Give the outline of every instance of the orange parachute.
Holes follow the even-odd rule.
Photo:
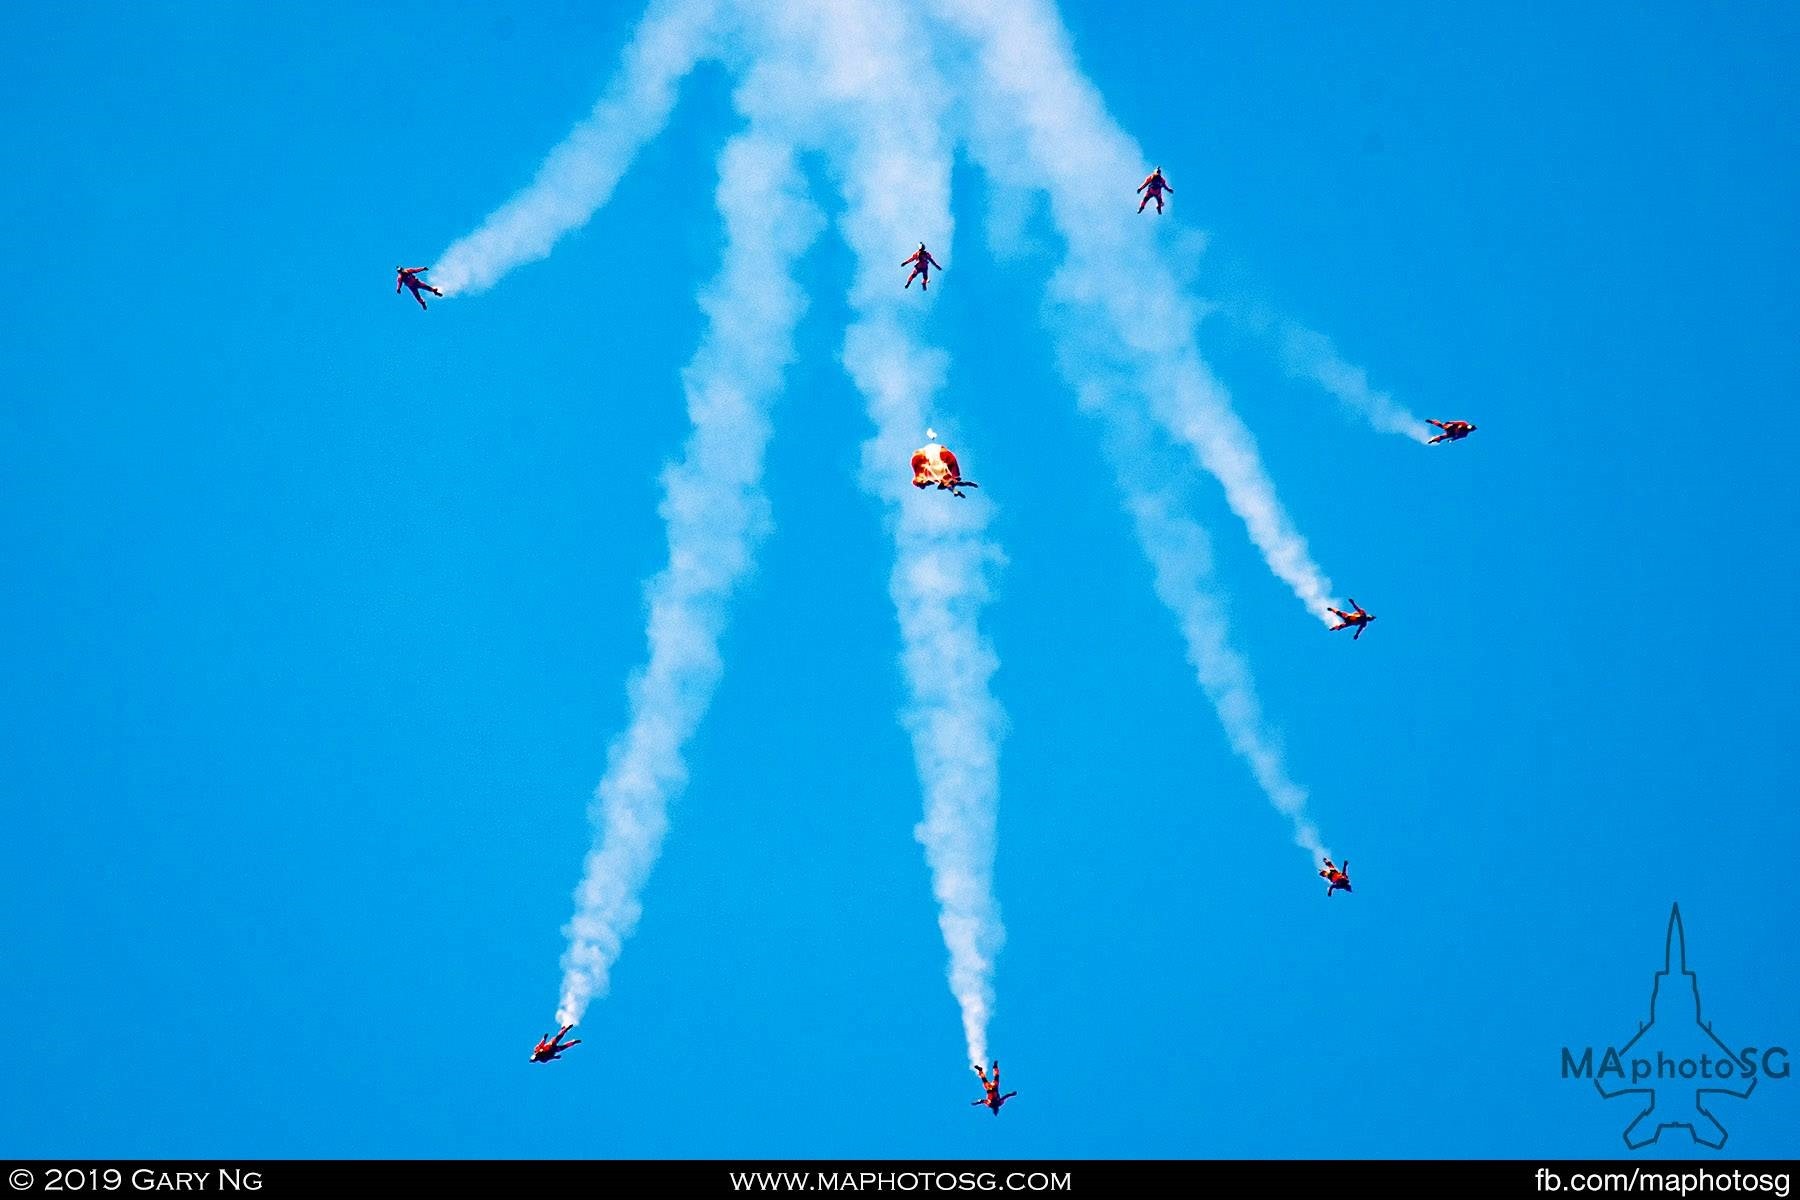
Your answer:
[[[913,485],[922,489],[934,485],[941,490],[948,490],[961,499],[965,495],[961,489],[979,487],[977,483],[961,478],[959,463],[954,453],[936,441],[936,431],[927,430],[926,436],[933,440],[913,453],[911,461],[914,474]]]

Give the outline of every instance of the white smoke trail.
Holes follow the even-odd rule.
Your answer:
[[[1138,540],[1152,566],[1156,594],[1177,619],[1201,687],[1216,712],[1233,750],[1249,767],[1256,782],[1272,804],[1291,821],[1294,840],[1316,860],[1329,853],[1306,811],[1307,791],[1289,777],[1280,751],[1267,733],[1249,664],[1231,645],[1227,614],[1212,579],[1212,554],[1209,539],[1201,526],[1175,512],[1170,495],[1145,487],[1130,478],[1127,467],[1119,471],[1119,486],[1135,525]]]
[[[1198,354],[1193,333],[1199,309],[1166,265],[1157,243],[1155,215],[1134,215],[1132,188],[1145,171],[1146,156],[1107,114],[1102,97],[1077,68],[1067,34],[1054,10],[1040,0],[994,0],[977,6],[956,0],[929,0],[942,22],[974,41],[976,77],[965,87],[979,157],[990,174],[1011,178],[1022,165],[1047,190],[1053,222],[1068,247],[1068,258],[1058,280],[1062,300],[1081,311],[1085,320],[1101,326],[1129,357],[1151,414],[1219,483],[1268,565],[1318,619],[1328,623],[1332,587],[1282,506],[1260,460],[1254,439],[1232,408],[1228,394]]]
[[[576,1023],[591,999],[606,992],[611,968],[642,912],[638,897],[661,847],[668,800],[685,785],[684,749],[711,700],[722,669],[719,646],[730,595],[751,566],[753,548],[767,529],[768,517],[760,483],[770,431],[768,409],[780,390],[805,298],[786,267],[822,230],[823,219],[807,199],[791,145],[753,125],[729,143],[721,156],[717,199],[726,241],[722,267],[700,300],[709,322],[702,344],[682,377],[693,427],[681,462],[664,473],[669,563],[646,587],[648,662],[630,683],[631,721],[610,747],[608,769],[595,797],[596,846],[588,855],[569,934],[558,1022]]]
[[[886,503],[897,556],[889,587],[897,612],[908,698],[902,721],[910,734],[924,798],[924,817],[915,832],[925,849],[949,960],[948,984],[960,1007],[970,1062],[985,1062],[994,995],[994,961],[1005,936],[992,886],[999,788],[997,752],[1005,718],[988,687],[998,661],[977,624],[1000,553],[986,536],[993,505],[980,498],[913,491],[908,463],[928,424],[944,422],[932,399],[943,386],[947,360],[918,334],[936,297],[903,288],[901,260],[923,239],[951,270],[950,150],[942,134],[944,89],[913,13],[869,0],[835,0],[828,4],[786,0],[782,3],[745,3],[769,41],[760,61],[769,69],[747,89],[811,124],[841,181],[847,209],[839,228],[857,263],[849,298],[856,317],[845,336],[844,367],[866,401],[876,432],[864,446],[864,487]]]
[[[1311,380],[1367,421],[1377,431],[1401,435],[1421,443],[1428,443],[1432,432],[1424,423],[1385,393],[1373,390],[1363,369],[1341,359],[1332,340],[1323,334],[1292,324],[1284,324],[1281,329],[1282,358],[1284,367],[1291,376]]]
[[[1152,568],[1155,594],[1176,618],[1186,646],[1188,660],[1234,751],[1247,764],[1256,783],[1272,805],[1290,821],[1294,842],[1317,860],[1330,853],[1307,811],[1308,791],[1289,776],[1277,739],[1268,732],[1251,667],[1231,643],[1228,613],[1214,577],[1211,541],[1203,528],[1180,513],[1175,488],[1151,482],[1159,473],[1143,469],[1148,458],[1141,449],[1147,439],[1143,424],[1107,366],[1106,350],[1093,341],[1091,332],[1073,326],[1062,334],[1059,364],[1077,393],[1082,409],[1100,419],[1106,430],[1105,444],[1122,504],[1133,520],[1137,540]]]
[[[986,1063],[988,1027],[994,1004],[994,961],[1005,939],[993,885],[999,787],[998,749],[1005,718],[988,685],[999,661],[979,630],[979,612],[990,595],[988,574],[1003,558],[985,535],[991,504],[973,497],[965,503],[935,492],[910,496],[908,460],[926,416],[925,399],[942,383],[943,357],[928,352],[893,314],[867,311],[847,333],[843,361],[867,402],[878,432],[865,446],[865,486],[888,501],[897,557],[889,588],[898,616],[909,702],[902,719],[911,736],[926,812],[915,832],[926,851],[941,932],[950,956],[949,983],[961,1009],[969,1061]],[[862,261],[887,275],[888,250]],[[853,208],[852,221],[866,219]]]
[[[1275,738],[1267,730],[1250,665],[1231,643],[1227,613],[1214,581],[1210,538],[1198,524],[1180,515],[1173,491],[1146,481],[1137,449],[1146,441],[1144,407],[1132,395],[1148,394],[1150,414],[1224,484],[1229,500],[1274,570],[1321,616],[1330,590],[1276,500],[1249,437],[1192,345],[1193,306],[1154,255],[1154,243],[1120,220],[1134,216],[1115,186],[1141,158],[1106,116],[1098,95],[1076,70],[1056,18],[1032,0],[1002,0],[980,10],[936,0],[945,19],[976,38],[982,71],[971,92],[975,152],[987,173],[1004,175],[1025,162],[1046,181],[1054,220],[1069,247],[1052,292],[1065,303],[1051,312],[1059,347],[1058,362],[1085,410],[1101,420],[1119,492],[1152,571],[1158,597],[1177,619],[1192,667],[1231,744],[1271,804],[1289,820],[1295,843],[1317,858],[1329,853],[1307,810],[1307,791],[1290,777]]]
[[[592,112],[548,155],[530,184],[489,216],[477,230],[453,243],[433,265],[432,280],[447,296],[485,290],[515,267],[547,257],[558,238],[583,226],[608,199],[639,149],[663,129],[673,108],[681,81],[706,53],[717,15],[717,0],[657,0],[646,13],[622,56],[620,71]]]

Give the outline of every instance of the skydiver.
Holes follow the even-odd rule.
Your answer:
[[[942,269],[926,248],[925,243],[921,242],[917,250],[907,259],[901,265],[913,265],[913,270],[903,287],[908,288],[914,278],[920,278],[922,290],[928,290],[929,282],[929,270],[933,268]]]
[[[953,452],[936,442],[935,431],[927,430],[927,437],[933,439],[930,443],[916,451],[912,457],[911,464],[914,471],[913,486],[923,489],[934,484],[941,490],[948,490],[959,498],[966,498],[961,489],[981,486],[975,482],[961,478],[959,462]]]
[[[440,290],[420,280],[418,276],[431,268],[427,267],[397,267],[397,278],[396,295],[400,292],[402,287],[409,288],[422,309],[426,309],[427,305],[420,294],[421,290],[428,291],[434,295],[441,298],[443,294]]]
[[[1352,892],[1351,882],[1347,873],[1348,859],[1339,868],[1328,856],[1323,859],[1324,868],[1317,873],[1328,880],[1327,898],[1337,890]]]
[[[1172,195],[1174,189],[1168,183],[1158,165],[1136,190],[1145,194],[1137,211],[1141,214],[1153,199],[1160,215],[1164,209],[1163,193],[1167,192]]]
[[[547,1033],[535,1046],[530,1059],[531,1063],[543,1063],[559,1059],[562,1052],[581,1043],[581,1038],[565,1042],[561,1040],[574,1026],[570,1024],[562,1027],[553,1038]]]
[[[1017,1091],[1000,1094],[1000,1069],[996,1059],[992,1064],[993,1075],[991,1081],[979,1063],[973,1064],[973,1069],[981,1080],[984,1091],[984,1097],[972,1102],[972,1106],[987,1106],[996,1117],[1002,1105],[1009,1099],[1016,1095]]]
[[[1353,610],[1349,612],[1328,606],[1328,611],[1339,617],[1341,622],[1330,627],[1330,632],[1354,627],[1356,631],[1353,635],[1353,640],[1358,640],[1368,624],[1374,620],[1376,616],[1364,611],[1352,597],[1349,601]]]
[[[1436,444],[1441,442],[1462,440],[1478,427],[1468,422],[1459,420],[1443,422],[1427,418],[1427,423],[1442,429],[1442,433],[1429,439],[1428,444]]]

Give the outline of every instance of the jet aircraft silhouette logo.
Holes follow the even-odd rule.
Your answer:
[[[1594,1047],[1587,1047],[1578,1059],[1567,1046],[1563,1048],[1562,1077],[1590,1078],[1599,1095],[1610,1100],[1631,1095],[1641,1106],[1624,1130],[1625,1144],[1634,1151],[1656,1143],[1668,1129],[1685,1129],[1695,1143],[1720,1150],[1729,1136],[1711,1106],[1718,1095],[1746,1099],[1754,1092],[1760,1076],[1786,1080],[1790,1071],[1787,1051],[1781,1047],[1732,1049],[1721,1039],[1703,1013],[1697,977],[1688,966],[1684,928],[1678,904],[1672,907],[1667,930],[1663,968],[1654,975],[1648,1020],[1640,1021],[1636,1032],[1624,1045],[1605,1048],[1596,1065]]]

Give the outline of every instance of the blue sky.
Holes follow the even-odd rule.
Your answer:
[[[985,245],[986,183],[959,169],[955,250],[931,295],[969,474],[983,483],[1008,560],[985,620],[1007,714],[997,887],[1008,929],[992,1043],[1019,1095],[998,1121],[976,1111],[922,857],[880,508],[856,480],[868,419],[837,361],[850,259],[829,237],[799,267],[813,298],[776,426],[775,527],[725,640],[727,666],[635,936],[569,1058],[548,1070],[524,1063],[555,1004],[563,926],[589,835],[585,810],[642,650],[641,580],[662,562],[657,475],[686,430],[676,375],[702,328],[693,293],[718,261],[712,160],[733,127],[727,78],[707,68],[596,222],[483,296],[418,308],[392,293],[391,264],[424,261],[514,191],[602,88],[636,12],[551,3],[503,17],[434,6],[24,10],[0,52],[7,158],[0,505],[4,821],[0,831],[0,1153],[73,1156],[1583,1156],[1619,1153],[1631,1105],[1557,1076],[1560,1047],[1625,1040],[1645,1016],[1670,902],[1680,901],[1708,1015],[1729,1043],[1800,1045],[1790,620],[1797,504],[1782,420],[1795,392],[1796,149],[1786,55],[1800,19],[1783,7],[1472,14],[1426,6],[1069,6],[1081,64],[1178,190],[1167,219],[1207,233],[1197,288],[1319,329],[1415,411],[1478,421],[1474,439],[1434,449],[1371,433],[1226,323],[1200,330],[1294,517],[1337,582],[1384,619],[1354,646],[1299,613],[1205,480],[1192,513],[1214,531],[1237,636],[1328,841],[1355,863],[1356,894],[1330,899],[1219,733],[1054,363],[1039,311],[1055,248],[997,262]],[[1788,1078],[1718,1106],[1736,1154],[1800,1152],[1800,1084]]]

